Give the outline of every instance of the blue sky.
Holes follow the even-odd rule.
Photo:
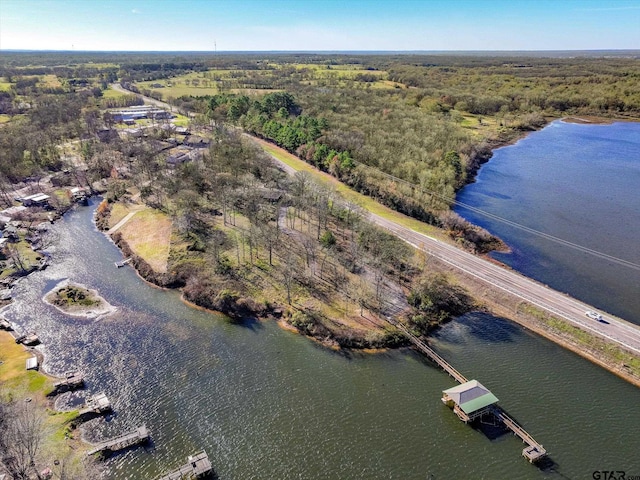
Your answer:
[[[214,50],[214,43],[219,51],[300,50],[563,50],[586,49],[640,49],[640,0],[292,0],[0,0],[0,49],[127,50]]]

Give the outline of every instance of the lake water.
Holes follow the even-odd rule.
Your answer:
[[[513,250],[510,254],[496,253],[492,255],[517,270],[554,288],[632,322],[640,325],[640,123],[615,123],[611,125],[584,125],[555,121],[542,130],[532,133],[514,145],[496,150],[490,161],[481,168],[476,181],[463,189],[457,197],[459,201],[498,216],[573,243],[635,264],[632,268],[526,232],[459,207],[455,211],[469,220],[484,227],[504,240]]]
[[[270,321],[233,325],[220,316],[192,309],[182,303],[177,292],[155,289],[141,280],[130,267],[115,269],[114,262],[122,259],[119,250],[92,223],[93,206],[72,211],[53,227],[61,237],[50,268],[25,278],[14,289],[15,302],[2,312],[22,330],[36,330],[42,339],[46,371],[59,374],[74,367],[86,372],[87,390],[59,397],[59,408],[78,403],[86,396],[104,391],[114,404],[114,416],[90,421],[82,429],[91,440],[113,436],[146,422],[154,444],[115,455],[105,463],[108,479],[150,479],[185,462],[186,456],[205,448],[221,479],[507,479],[590,479],[594,470],[614,469],[640,475],[640,390],[575,355],[507,321],[487,315],[468,315],[444,327],[433,340],[434,347],[466,376],[480,380],[500,399],[502,405],[548,449],[555,464],[542,471],[521,458],[522,443],[510,434],[492,438],[463,424],[440,400],[441,390],[455,386],[455,381],[410,350],[373,355],[334,352],[279,327]],[[64,278],[95,288],[119,310],[113,316],[95,321],[66,316],[42,301],[43,294]]]

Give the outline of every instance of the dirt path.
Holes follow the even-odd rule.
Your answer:
[[[133,216],[137,214],[139,210],[135,210],[135,211],[130,212],[115,225],[106,232],[110,235],[114,233],[127,223]]]

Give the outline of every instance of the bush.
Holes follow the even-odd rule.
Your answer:
[[[443,273],[428,274],[420,278],[413,287],[408,298],[409,304],[414,308],[409,321],[417,328],[420,333],[425,334],[432,329],[456,316],[459,316],[470,311],[474,308],[473,300],[462,287],[451,283]]]
[[[298,329],[303,334],[316,337],[327,337],[331,335],[331,332],[322,324],[323,317],[321,313],[314,311],[296,311],[288,322]]]

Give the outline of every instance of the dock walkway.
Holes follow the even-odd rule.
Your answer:
[[[536,462],[546,456],[547,453],[543,446],[536,441],[531,435],[514,420],[501,408],[497,406],[493,406],[493,412],[494,416],[513,432],[517,436],[522,439],[524,443],[529,446],[523,449],[522,455],[532,463]]]
[[[102,442],[95,445],[91,450],[87,452],[87,455],[92,455],[99,452],[105,451],[114,452],[132,446],[145,443],[149,440],[150,436],[148,431],[145,425],[142,425],[135,430],[114,438]]]
[[[54,392],[57,393],[73,390],[80,388],[84,385],[84,378],[81,372],[72,371],[65,373],[63,379],[55,383],[54,384]]]
[[[188,463],[182,466],[168,474],[161,476],[156,480],[170,480],[193,479],[204,478],[213,474],[213,468],[206,452],[202,451],[195,455],[187,457]]]
[[[514,420],[500,406],[494,405],[491,410],[493,414],[497,419],[517,436],[523,440],[528,446],[523,449],[522,454],[531,464],[543,458],[547,455],[546,449],[540,444],[523,428]],[[403,325],[389,318],[389,322],[401,330],[421,352],[433,361],[452,377],[462,384],[468,382],[467,378],[459,372],[424,342],[414,335]]]
[[[410,332],[406,328],[405,326],[389,318],[389,322],[391,323],[402,331],[420,351],[426,355],[446,372],[460,383],[465,383],[469,380],[458,371],[424,342]]]

